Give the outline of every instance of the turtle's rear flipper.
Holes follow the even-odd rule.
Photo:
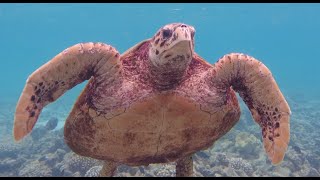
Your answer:
[[[93,75],[99,82],[99,77],[101,81],[108,82],[108,78],[113,79],[120,75],[121,67],[119,53],[111,46],[101,43],[80,43],[69,48],[60,53],[48,62],[31,74],[27,80],[24,88],[17,105],[15,114],[13,131],[15,140],[20,140],[31,131],[37,120],[40,113],[44,106],[54,101],[67,91],[83,81],[90,79]]]
[[[192,177],[193,175],[193,159],[191,154],[190,156],[184,157],[178,160],[177,159],[176,166],[176,177]]]
[[[99,174],[99,177],[111,177],[115,175],[115,170],[116,172],[117,168],[120,164],[120,163],[109,161],[104,161],[103,166]]]
[[[289,107],[277,84],[268,68],[260,62],[252,57],[243,54],[234,53],[226,55],[217,62],[212,70],[213,80],[214,86],[220,88],[221,92],[225,92],[226,89],[232,87],[242,98],[250,110],[255,121],[259,124],[262,129],[262,133],[265,150],[273,164],[277,164],[281,162],[287,149],[290,137],[289,128],[290,130],[289,120],[291,112]]]

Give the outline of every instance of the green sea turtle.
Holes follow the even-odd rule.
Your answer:
[[[193,176],[193,165],[192,156],[195,152],[209,148],[218,139],[229,131],[240,118],[240,110],[235,91],[238,92],[250,110],[253,118],[261,126],[264,145],[267,155],[274,165],[282,161],[289,142],[289,120],[291,112],[289,107],[270,71],[266,66],[251,56],[239,53],[233,53],[225,55],[215,64],[211,65],[194,52],[194,40],[195,30],[192,26],[181,23],[172,23],[160,28],[153,37],[139,43],[120,55],[114,47],[101,43],[80,43],[66,49],[38,69],[29,76],[16,108],[14,124],[14,140],[20,140],[32,130],[43,107],[54,101],[67,91],[85,80],[90,80],[78,98],[65,123],[64,129],[65,143],[77,154],[102,160],[105,162],[101,172],[101,176],[112,176],[119,163],[132,166],[147,165],[151,163],[159,163],[176,162],[176,176]]]

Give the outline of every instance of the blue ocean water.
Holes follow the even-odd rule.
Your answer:
[[[210,63],[214,63],[225,54],[233,52],[241,52],[253,56],[265,64],[271,71],[285,97],[296,100],[288,100],[289,104],[295,108],[293,112],[302,113],[297,119],[297,128],[291,131],[299,131],[303,126],[306,132],[310,126],[299,123],[306,119],[311,120],[310,125],[315,122],[319,127],[319,116],[314,116],[317,105],[308,103],[320,100],[319,50],[320,34],[320,4],[312,3],[296,3],[289,4],[281,3],[269,4],[261,3],[257,4],[217,3],[175,3],[169,4],[163,3],[136,3],[84,4],[80,3],[74,4],[40,3],[42,4],[2,3],[0,7],[0,39],[1,43],[0,54],[0,103],[1,107],[0,111],[3,117],[13,117],[12,111],[7,110],[4,105],[9,104],[13,107],[18,100],[27,78],[30,74],[57,54],[68,47],[81,42],[102,42],[112,45],[121,53],[142,40],[152,37],[159,28],[166,24],[174,22],[182,22],[194,26],[196,30],[195,41],[195,51]],[[67,113],[86,83],[82,83],[62,96],[58,104],[50,106],[63,108]],[[319,167],[309,160],[309,165],[319,172]],[[0,168],[1,176],[13,176],[20,174],[6,174]],[[304,108],[311,107],[308,109],[299,109],[300,106]],[[64,122],[59,122],[60,127]],[[7,121],[14,121],[8,118]]]

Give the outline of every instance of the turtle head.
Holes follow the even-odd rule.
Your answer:
[[[165,27],[160,28],[151,40],[151,46],[149,50],[149,56],[150,60],[154,66],[158,67],[162,67],[168,70],[186,69],[190,62],[191,62],[192,56],[194,49],[194,39],[195,31],[194,27],[186,24],[180,23],[174,23],[163,26]]]

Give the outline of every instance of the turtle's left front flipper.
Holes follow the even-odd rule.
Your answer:
[[[211,70],[211,81],[221,94],[222,97],[231,86],[240,95],[250,110],[254,120],[259,124],[262,130],[263,141],[265,149],[269,157],[273,164],[279,164],[283,159],[289,143],[290,135],[290,126],[289,121],[291,112],[289,106],[281,92],[269,69],[264,64],[252,57],[238,53],[232,53],[224,56],[217,62]]]
[[[89,79],[93,76],[97,81],[106,83],[110,82],[114,82],[121,79],[121,69],[120,56],[116,49],[109,45],[101,43],[81,43],[70,47],[59,54],[31,74],[27,80],[24,88],[17,105],[14,120],[14,127],[13,132],[15,140],[20,140],[31,131],[37,120],[40,113],[44,106],[54,101],[67,91],[82,82]]]

